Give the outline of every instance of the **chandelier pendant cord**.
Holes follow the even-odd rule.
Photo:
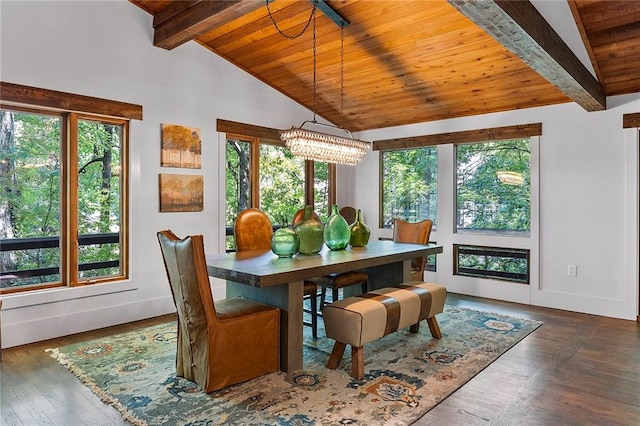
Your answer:
[[[315,19],[315,14],[317,6],[317,1],[312,1],[313,7],[311,13],[305,25],[300,32],[294,35],[289,35],[283,32],[279,27],[273,16],[269,6],[269,3],[276,0],[265,0],[265,2],[269,17],[274,26],[278,32],[280,34],[284,37],[292,40],[297,38],[301,36],[305,32],[309,26],[311,22],[312,18]]]
[[[341,41],[340,64],[340,80],[341,84],[340,91],[340,127],[344,130],[344,27],[341,27]]]
[[[312,32],[313,78],[313,121],[305,121],[298,127],[280,131],[281,138],[294,156],[314,161],[320,161],[348,165],[357,165],[371,147],[371,144],[354,138],[350,131],[344,128],[344,106],[345,102],[344,85],[344,26],[349,24],[343,19],[323,0],[312,0],[314,6],[308,22],[302,32],[294,37],[283,34],[277,25],[269,9],[269,15],[279,33],[288,38],[293,38],[300,36],[313,20]],[[339,127],[332,124],[318,123],[317,118],[317,109],[318,105],[317,92],[318,81],[317,76],[317,16],[316,7],[319,8],[341,27],[340,40],[340,113]],[[307,123],[317,126],[324,126],[344,132],[348,137],[339,136],[334,134],[320,132],[303,128]],[[269,2],[274,0],[266,0],[268,9]]]
[[[313,38],[313,122],[316,122],[317,98],[317,73],[316,69],[317,65],[316,54],[316,18],[314,13],[313,20],[313,35],[312,40]]]

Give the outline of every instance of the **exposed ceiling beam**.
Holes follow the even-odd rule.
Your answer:
[[[606,110],[606,97],[602,86],[592,75],[536,9],[529,1],[489,0],[447,0],[450,4],[493,37],[571,99],[588,111]]]
[[[192,4],[180,12],[158,24],[155,28],[154,35],[154,46],[170,50],[195,38],[199,35],[219,26],[223,25],[245,14],[264,6],[264,2],[253,0],[230,0],[210,1],[204,0]]]

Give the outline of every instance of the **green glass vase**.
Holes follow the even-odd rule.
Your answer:
[[[355,222],[350,226],[350,237],[349,244],[353,247],[365,247],[368,243],[371,233],[369,228],[362,220],[361,211],[359,208],[356,212]]]
[[[288,258],[298,253],[300,245],[300,241],[299,237],[293,229],[286,227],[278,229],[274,233],[271,242],[271,249],[279,258]]]
[[[350,237],[349,225],[345,219],[339,213],[337,205],[333,205],[331,214],[328,219],[324,229],[324,241],[328,248],[334,251],[343,250],[346,248],[349,243]]]
[[[307,255],[319,253],[321,251],[323,243],[323,224],[313,217],[313,206],[305,206],[303,219],[295,225],[293,229],[300,239],[299,253]]]

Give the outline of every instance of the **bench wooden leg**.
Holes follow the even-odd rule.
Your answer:
[[[363,379],[364,375],[364,346],[356,347],[351,346],[351,351],[352,365],[351,374],[354,378],[359,380]]]
[[[333,370],[337,368],[340,363],[345,350],[346,344],[336,341],[326,365],[326,367]]]
[[[437,338],[435,339],[440,339],[443,337],[436,319],[435,316],[433,317],[427,318],[427,323],[429,327],[432,337]]]
[[[417,323],[410,326],[410,329],[409,329],[411,333],[417,333],[419,332],[420,324],[418,321]]]

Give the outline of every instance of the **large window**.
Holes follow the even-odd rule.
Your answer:
[[[0,292],[36,289],[44,287],[85,284],[122,278],[127,276],[126,198],[127,192],[127,120],[61,111],[54,112],[3,106],[0,112],[2,123],[0,130],[0,181],[2,188],[0,207],[1,270]]]
[[[388,151],[382,151],[381,156],[382,186],[381,221],[380,228],[391,228],[394,218],[399,218],[413,222],[431,218],[435,227],[437,218],[437,147],[424,147],[423,148]]]
[[[530,231],[530,206],[531,202],[530,163],[531,154],[530,138],[504,141],[456,145],[457,188],[456,195],[456,232],[497,233],[528,236]]]
[[[257,207],[266,212],[275,227],[289,226],[295,213],[307,204],[313,204],[318,214],[325,220],[329,213],[330,185],[329,173],[330,168],[327,163],[309,162],[309,164],[294,155],[282,144],[263,142],[259,139],[241,136],[227,135],[226,162],[226,250],[234,250],[233,231],[233,224],[239,212],[250,207]],[[309,195],[305,193],[305,188],[311,188]]]
[[[435,221],[436,201],[436,189],[442,198],[451,201],[437,206],[442,223],[451,221],[453,226],[437,230],[434,238],[451,241],[453,252],[453,275],[466,275],[459,282],[468,282],[468,277],[525,283],[535,282],[537,276],[534,262],[538,260],[537,237],[539,219],[537,215],[538,195],[538,136],[542,135],[542,123],[532,123],[509,126],[404,137],[373,141],[373,149],[380,151],[381,189],[381,227],[390,227],[393,217],[401,217],[413,221],[429,218]],[[437,188],[436,162],[441,172],[446,169],[452,174],[439,177],[444,184]],[[438,159],[435,146],[440,153]]]

